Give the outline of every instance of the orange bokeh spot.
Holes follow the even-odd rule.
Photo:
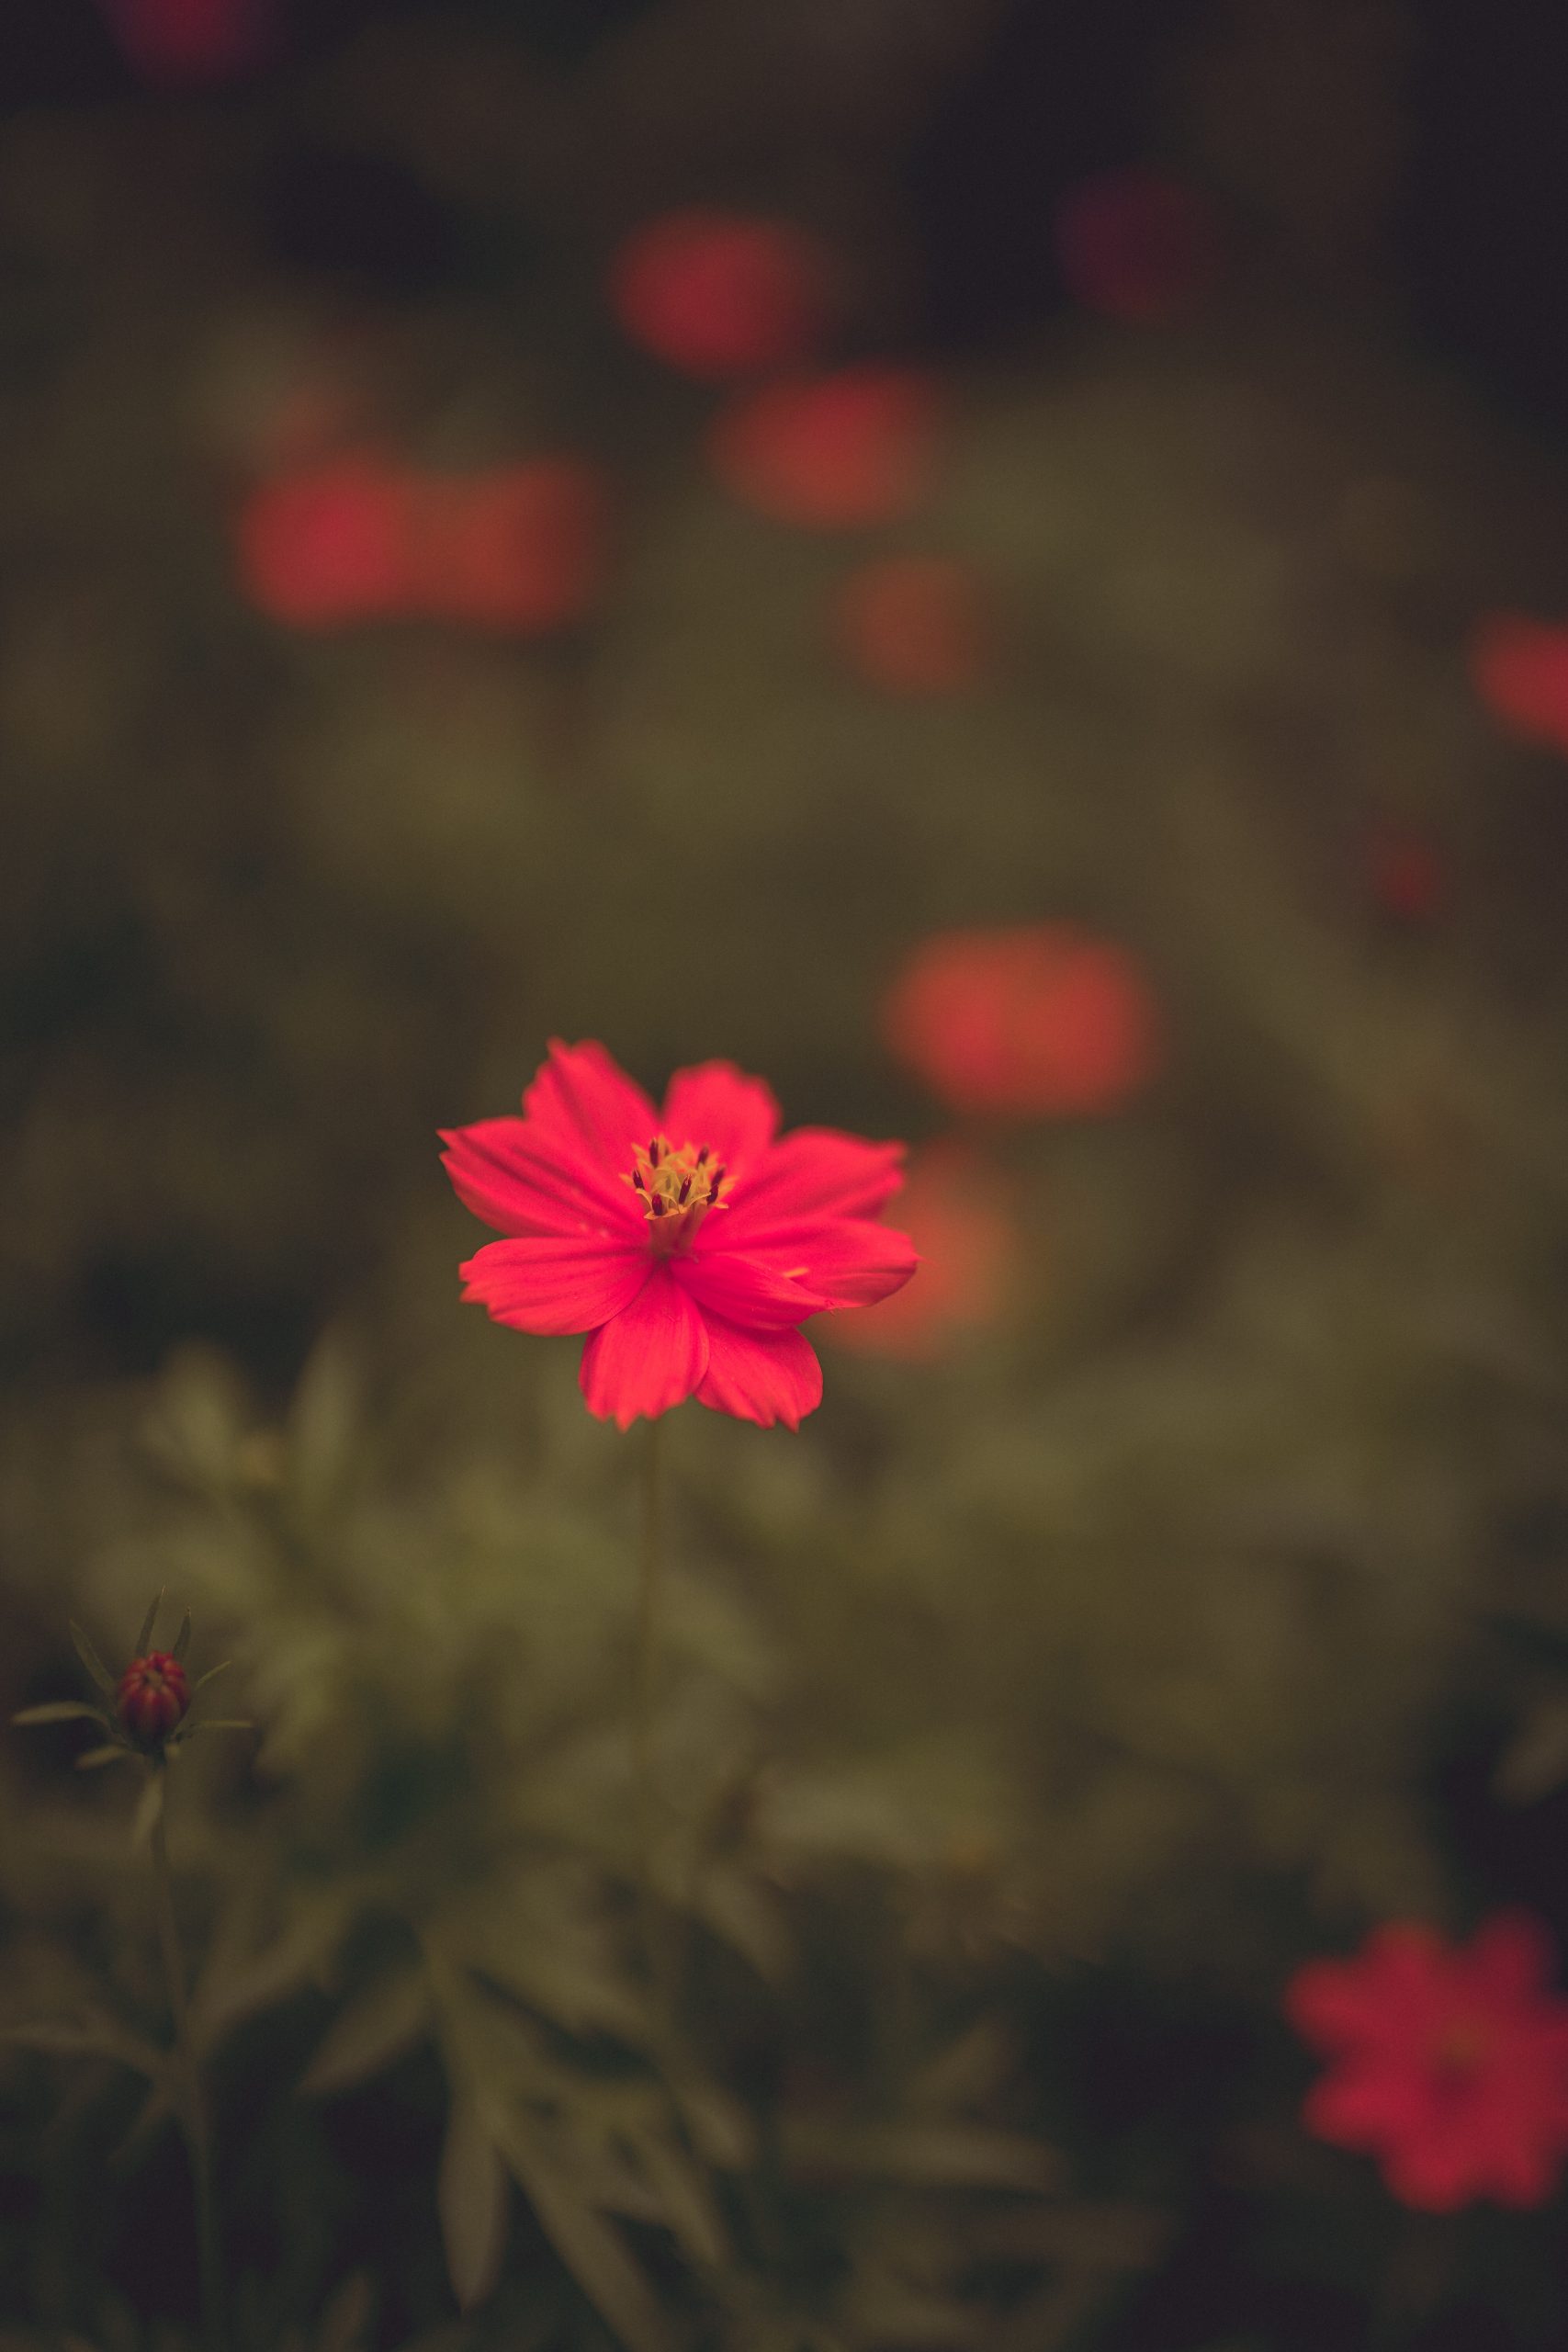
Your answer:
[[[660,217],[627,236],[615,257],[608,280],[611,305],[627,338],[673,368],[704,380],[720,380],[799,364],[811,355],[827,322],[829,269],[826,256],[811,238],[789,223],[694,208]]]
[[[946,558],[913,556],[884,559],[857,567],[842,582],[833,609],[834,638],[845,660],[863,679],[892,694],[917,696],[959,694],[976,685],[986,673],[989,650],[987,614],[978,579],[971,566]]]
[[[269,46],[274,11],[271,0],[101,0],[103,12],[128,62],[147,79],[161,82],[202,82],[221,80],[258,63]]]
[[[563,457],[535,460],[451,483],[422,482],[417,496],[421,551],[418,599],[422,611],[483,628],[525,634],[545,632],[581,618],[599,592],[605,566],[609,498],[603,471],[587,461]]]
[[[1054,217],[1057,257],[1067,289],[1084,307],[1104,316],[1131,323],[1161,324],[1179,317],[1206,293],[1220,271],[1220,238],[1214,210],[1201,192],[1163,173],[1141,167],[1100,174],[1081,183],[1061,198]]]
[[[398,468],[377,458],[358,454],[305,468],[263,483],[246,499],[236,522],[237,558],[243,584],[254,605],[274,619],[299,628],[325,628],[407,609],[415,593],[415,533],[409,480]]]
[[[937,933],[916,950],[890,988],[882,1009],[882,1031],[892,1051],[951,1107],[964,1114],[1039,1116],[1099,1114],[1115,1110],[1148,1082],[1158,1064],[1160,1027],[1157,1007],[1138,963],[1125,949],[1068,923]]]
[[[1018,1234],[1005,1187],[996,1171],[966,1147],[949,1141],[929,1145],[912,1158],[905,1185],[888,1212],[911,1238],[922,1260],[911,1280],[891,1296],[873,1306],[828,1314],[810,1329],[852,1351],[912,1360],[932,1360],[964,1336],[996,1321],[1007,1299],[1019,1257]]]
[[[1555,625],[1519,616],[1498,614],[1480,623],[1472,637],[1469,654],[1470,673],[1476,690],[1498,723],[1517,735],[1568,753],[1568,625]]]
[[[714,423],[709,452],[719,479],[737,498],[774,520],[811,528],[859,527],[887,522],[907,514],[919,503],[928,488],[935,459],[939,396],[933,379],[918,370],[867,366],[774,384],[729,402]]]

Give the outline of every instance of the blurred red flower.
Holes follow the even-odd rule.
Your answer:
[[[1538,2206],[1551,2193],[1568,2141],[1568,2002],[1545,1989],[1551,1948],[1544,1930],[1528,1916],[1504,1913],[1484,1925],[1467,1946],[1451,1948],[1430,1928],[1403,1923],[1381,1928],[1354,1960],[1309,1962],[1286,1988],[1285,2013],[1300,2033],[1330,2059],[1329,2070],[1307,2098],[1303,2119],[1310,2131],[1332,2143],[1377,2155],[1393,2195],[1412,2207],[1447,2212],[1482,2196],[1515,2206]]]
[[[598,1044],[551,1043],[548,1058],[525,1093],[523,1118],[495,1118],[444,1133],[446,1171],[464,1204],[503,1236],[462,1266],[466,1297],[484,1305],[494,1320],[536,1334],[587,1334],[579,1378],[589,1410],[625,1428],[637,1417],[657,1418],[694,1394],[700,1404],[764,1425],[794,1426],[821,1400],[821,1367],[798,1326],[825,1308],[871,1305],[907,1283],[917,1262],[908,1237],[876,1221],[898,1184],[903,1148],[817,1127],[777,1137],[778,1105],[766,1084],[719,1060],[676,1072],[660,1111]]]
[[[825,1337],[853,1351],[916,1361],[937,1358],[955,1339],[995,1319],[1004,1302],[1010,1273],[1017,1261],[1018,1238],[1003,1185],[995,1170],[974,1151],[951,1139],[928,1145],[910,1159],[897,1213],[919,1256],[919,1280],[853,1315],[835,1315],[822,1326]]]
[[[1390,823],[1375,829],[1367,845],[1368,886],[1374,902],[1384,913],[1404,923],[1419,924],[1440,913],[1448,898],[1449,878],[1445,864],[1432,840],[1417,830]]]
[[[628,338],[675,369],[702,379],[720,380],[800,364],[811,355],[827,321],[829,270],[826,256],[811,237],[787,222],[695,208],[661,216],[632,232],[619,247],[609,274],[609,300]]]
[[[774,384],[735,399],[721,411],[710,431],[709,450],[716,473],[734,496],[774,520],[811,528],[848,528],[885,523],[908,513],[924,495],[933,469],[940,401],[934,379],[918,370],[865,366]]]
[[[560,456],[500,469],[468,480],[421,480],[416,495],[420,556],[415,601],[428,614],[521,634],[547,631],[581,617],[595,598],[604,569],[609,508],[608,486],[600,469],[581,459]]]
[[[102,10],[128,62],[147,79],[161,82],[220,81],[256,64],[268,48],[275,11],[272,0],[101,0]]]
[[[979,582],[972,566],[934,555],[884,558],[857,567],[841,583],[833,611],[834,635],[843,657],[864,680],[890,693],[909,697],[959,694],[977,684],[986,671],[988,651],[987,616]]]
[[[1102,1113],[1116,1108],[1150,1080],[1159,1058],[1159,1022],[1155,1000],[1136,961],[1125,949],[1067,922],[1015,928],[953,931],[934,935],[916,949],[889,989],[882,1008],[882,1032],[892,1051],[951,1107],[964,1113],[1032,1116]]]
[[[1555,625],[1516,615],[1496,615],[1483,620],[1472,633],[1469,652],[1470,671],[1475,688],[1495,719],[1511,732],[1568,753],[1568,625]]]
[[[1085,307],[1102,315],[1131,323],[1160,324],[1176,318],[1204,293],[1219,272],[1220,240],[1213,209],[1200,192],[1171,175],[1140,166],[1095,175],[1068,191],[1056,207],[1055,227],[1058,261],[1069,292]]]
[[[332,459],[274,478],[252,491],[235,525],[241,581],[252,601],[273,619],[300,628],[324,628],[406,610],[416,595],[415,536],[410,479],[393,464],[360,453]]]
[[[395,615],[412,615],[529,635],[576,620],[591,603],[603,579],[609,497],[601,470],[580,458],[548,458],[466,477],[434,478],[361,453],[295,469],[260,485],[240,511],[236,532],[241,579],[253,602],[272,618],[299,628],[325,628]]]

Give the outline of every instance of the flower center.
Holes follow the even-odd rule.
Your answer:
[[[1437,2037],[1433,2053],[1439,2074],[1449,2078],[1466,2078],[1472,2075],[1485,2059],[1491,2046],[1492,2035],[1485,2021],[1460,2016],[1447,2023]]]
[[[709,1147],[686,1144],[676,1150],[661,1134],[636,1151],[633,1169],[621,1179],[633,1188],[648,1223],[649,1242],[656,1255],[666,1256],[689,1248],[709,1210],[728,1205],[723,1196],[730,1186],[725,1167],[715,1161]]]

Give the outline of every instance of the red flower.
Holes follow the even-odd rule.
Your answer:
[[[1100,1113],[1113,1109],[1147,1082],[1159,1057],[1156,1004],[1136,963],[1123,948],[1064,922],[1023,928],[948,932],[927,940],[908,962],[883,1002],[883,1031],[891,1049],[952,1107],[965,1114],[1062,1114]]]
[[[938,400],[931,379],[915,371],[866,366],[773,385],[730,402],[715,421],[708,447],[716,473],[734,495],[773,519],[810,528],[845,528],[885,523],[910,511],[925,492],[934,461]]]
[[[322,628],[406,610],[415,593],[415,537],[409,480],[398,468],[367,454],[331,459],[265,482],[250,495],[237,520],[237,551],[243,582],[254,604],[271,617],[297,628]]]
[[[540,633],[581,618],[597,591],[604,567],[608,497],[601,470],[586,461],[564,457],[536,459],[465,480],[420,481],[416,492],[421,548],[413,596],[419,609],[433,616],[522,634]]]
[[[1495,718],[1507,729],[1524,738],[1568,753],[1568,628],[1512,615],[1498,615],[1483,621],[1474,632],[1469,651],[1472,680]]]
[[[820,1366],[798,1327],[818,1311],[879,1301],[909,1279],[917,1256],[907,1237],[874,1221],[900,1181],[901,1145],[873,1143],[827,1128],[803,1128],[777,1139],[778,1107],[768,1086],[721,1060],[676,1072],[660,1111],[598,1044],[550,1045],[549,1057],[523,1096],[524,1118],[497,1118],[444,1133],[446,1167],[461,1200],[507,1238],[486,1245],[462,1268],[467,1297],[485,1305],[493,1319],[536,1334],[588,1334],[579,1378],[590,1410],[626,1428],[637,1416],[656,1418],[687,1398],[764,1425],[796,1425],[821,1399]]]
[[[920,1280],[854,1315],[836,1316],[823,1327],[825,1337],[858,1351],[912,1360],[935,1359],[958,1337],[994,1319],[1003,1306],[1010,1273],[1017,1255],[1017,1236],[1000,1181],[973,1151],[950,1140],[928,1146],[910,1162],[899,1216],[920,1256]]]
[[[611,303],[627,337],[670,366],[700,379],[723,379],[798,364],[809,356],[826,319],[828,269],[825,258],[811,239],[787,223],[694,208],[662,216],[640,228],[623,243],[612,266],[609,283]]]
[[[1392,2192],[1410,2207],[1450,2211],[1480,2196],[1517,2206],[1539,2205],[1551,2194],[1568,2140],[1568,2003],[1544,1989],[1551,1949],[1543,1928],[1525,1915],[1495,1917],[1466,1947],[1451,1949],[1429,1928],[1401,1923],[1379,1929],[1354,1960],[1309,1962],[1291,1981],[1284,2004],[1292,2024],[1331,2060],[1330,2070],[1309,2095],[1303,2115],[1308,2130],[1336,2144],[1376,2154]]]
[[[835,635],[847,661],[868,683],[899,695],[930,696],[961,693],[974,686],[985,673],[987,651],[986,614],[975,571],[964,563],[934,556],[885,558],[858,567],[842,582],[835,606]]]
[[[297,628],[326,628],[395,616],[416,616],[530,636],[578,619],[591,603],[603,576],[608,500],[600,469],[570,456],[540,458],[468,476],[426,476],[363,452],[343,456],[278,476],[252,492],[237,521],[241,576],[253,602],[271,617]]]
[[[1068,192],[1057,208],[1055,223],[1058,259],[1070,293],[1089,311],[1127,322],[1158,324],[1176,317],[1206,290],[1219,268],[1219,241],[1213,209],[1198,191],[1161,173],[1141,167],[1097,175]]]
[[[103,11],[128,62],[151,81],[197,82],[221,80],[257,62],[268,44],[273,0],[102,0]]]
[[[1367,843],[1367,879],[1373,901],[1386,914],[1402,923],[1421,924],[1441,912],[1448,896],[1449,880],[1445,864],[1434,843],[1424,832],[1406,827],[1387,824],[1377,827]]]
[[[122,1728],[145,1744],[159,1744],[185,1715],[190,1703],[187,1681],[183,1664],[170,1653],[153,1651],[130,1662],[117,1686],[116,1711]]]

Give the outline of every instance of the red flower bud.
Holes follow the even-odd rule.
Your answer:
[[[117,1714],[121,1726],[136,1739],[153,1745],[164,1741],[186,1713],[190,1695],[183,1664],[169,1653],[155,1650],[132,1661],[120,1679],[117,1691]]]

